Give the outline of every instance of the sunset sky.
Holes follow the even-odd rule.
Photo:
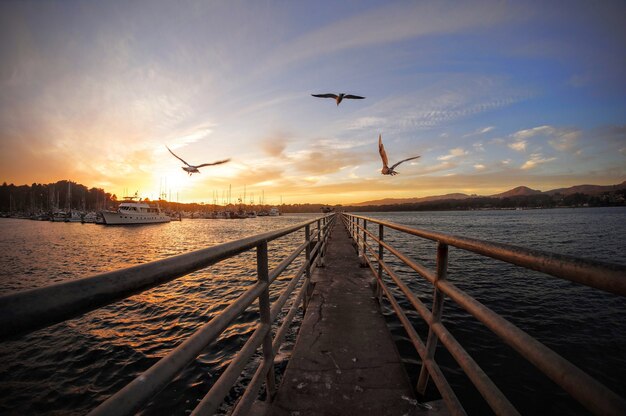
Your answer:
[[[231,186],[234,200],[247,189],[247,200],[265,195],[266,203],[347,203],[393,197],[414,197],[459,192],[489,195],[522,185],[542,190],[587,183],[605,185],[626,181],[626,3],[622,1],[514,2],[486,1],[458,2],[436,1],[245,1],[119,1],[6,1],[0,3],[0,181],[17,184],[48,183],[65,178],[121,195],[138,191],[142,197],[158,198],[160,190],[183,202],[211,202]],[[397,177],[383,176],[376,141],[381,133],[391,162],[417,154],[422,158],[399,166]],[[189,178],[165,145],[194,165],[230,157],[231,163],[203,169]],[[366,96],[365,100],[344,100],[338,107],[332,99],[311,98],[311,93],[343,92]]]

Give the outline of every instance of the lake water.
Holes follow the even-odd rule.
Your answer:
[[[0,414],[84,414],[143,372],[223,308],[255,280],[256,264],[252,252],[232,259],[70,321],[0,344]],[[626,302],[621,298],[450,248],[449,280],[622,395],[626,397]],[[191,220],[139,227],[112,227],[6,219],[0,221],[0,295],[155,260],[298,223],[313,216],[287,215],[243,220]],[[596,208],[592,209],[394,213],[373,213],[367,215],[429,230],[513,244],[626,265],[626,208]],[[510,349],[502,345],[483,326],[447,300],[442,320],[523,414],[587,414]],[[142,413],[186,415],[200,400],[256,325],[256,309],[251,307],[218,341],[175,379]],[[437,358],[470,414],[487,414],[487,410],[451,358],[438,349]],[[411,257],[434,269],[434,243],[390,232],[384,237]],[[388,322],[412,380],[419,368],[416,355],[402,329],[385,304]],[[432,289],[395,261],[391,264],[429,307]],[[302,233],[271,243],[270,266],[303,240]],[[424,339],[426,330],[416,313],[410,316]]]

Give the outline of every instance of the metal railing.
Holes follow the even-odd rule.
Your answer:
[[[465,411],[434,358],[435,351],[439,340],[455,360],[494,412],[500,415],[520,414],[506,397],[442,323],[443,301],[445,295],[481,322],[497,336],[594,414],[611,415],[626,415],[626,401],[596,380],[510,322],[505,319],[447,280],[448,256],[448,247],[451,246],[623,296],[626,296],[626,267],[508,245],[420,230],[389,222],[350,214],[342,214],[342,220],[355,242],[361,261],[369,267],[377,280],[377,293],[379,297],[384,294],[403,326],[422,361],[417,387],[419,393],[424,394],[429,378],[433,380],[451,414],[464,415]],[[384,228],[390,229],[437,242],[435,273],[415,262],[384,241]],[[434,291],[431,311],[425,305],[398,276],[384,259],[385,250],[432,284]],[[427,339],[424,344],[382,277],[385,272],[429,327]],[[368,223],[378,225],[378,235],[368,229]],[[377,243],[378,251],[369,243],[369,239]]]
[[[331,214],[278,230],[125,269],[0,297],[0,340],[8,339],[73,318],[248,251],[256,248],[257,270],[257,282],[249,287],[232,303],[154,365],[92,411],[90,415],[132,415],[159,392],[209,345],[218,339],[222,332],[257,299],[259,300],[259,322],[256,329],[194,410],[192,415],[212,415],[222,402],[257,349],[261,346],[263,358],[244,393],[236,405],[233,414],[247,414],[264,381],[268,393],[267,397],[271,398],[275,388],[274,359],[301,304],[306,308],[311,272],[318,263],[322,264],[330,229],[336,215]],[[268,266],[268,242],[304,229],[305,240],[271,271]],[[271,284],[305,251],[305,259],[276,301],[270,305],[269,289]],[[293,297],[289,311],[282,320],[281,325],[272,338],[272,325],[300,282],[305,277],[297,294]]]

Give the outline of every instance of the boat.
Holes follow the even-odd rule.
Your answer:
[[[125,197],[123,202],[121,203],[116,211],[100,211],[103,218],[103,223],[108,225],[148,224],[170,222],[172,218],[162,212],[158,204],[151,204],[139,200],[135,201],[137,197]]]
[[[69,213],[63,210],[55,210],[50,217],[50,220],[54,222],[68,222],[69,214]]]
[[[279,216],[280,214],[280,212],[277,207],[272,207],[269,212],[269,216]]]

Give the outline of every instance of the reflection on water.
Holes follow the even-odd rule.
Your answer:
[[[80,317],[0,345],[0,414],[32,413],[83,414],[147,369],[225,307],[256,279],[256,259],[254,250]],[[0,293],[4,294],[130,266],[289,226],[304,221],[312,216],[295,215],[241,220],[196,220],[132,227],[107,227],[90,224],[55,223],[8,219],[0,221]],[[257,307],[255,303],[220,338],[214,347],[202,353],[143,413],[149,414],[184,414],[202,397],[254,328],[257,320]],[[298,232],[269,243],[269,262],[271,268],[304,240],[304,232]],[[273,286],[272,299],[301,262],[296,261]]]
[[[254,253],[249,252],[84,316],[0,345],[0,414],[84,414],[149,367],[227,305],[255,280],[256,264]],[[113,227],[0,219],[0,293],[4,294],[151,261],[302,222],[307,216],[284,216],[239,220],[193,220],[138,227]],[[615,390],[626,397],[626,354],[622,351],[626,341],[626,302],[618,296],[599,294],[595,291],[451,248],[449,274],[451,281]],[[371,215],[424,229],[496,241],[626,264],[626,208],[524,211],[386,213]],[[448,299],[445,304],[444,322],[519,409],[528,414],[586,414],[578,405],[559,399],[564,394]],[[254,303],[236,323],[226,330],[214,346],[206,350],[158,396],[142,414],[184,414],[197,404],[254,328],[258,313]],[[489,414],[452,359],[439,349],[436,356],[470,414]],[[390,231],[384,237],[413,259],[434,269],[435,244]],[[419,369],[414,349],[385,304],[388,321],[414,383]],[[301,232],[270,244],[270,265],[275,265],[304,238]],[[395,260],[397,272],[430,307],[431,289]],[[424,339],[427,332],[416,313],[409,314]],[[280,353],[278,358],[284,368],[288,354]],[[285,284],[285,279],[278,279],[277,288]],[[242,389],[237,385],[231,398]]]

